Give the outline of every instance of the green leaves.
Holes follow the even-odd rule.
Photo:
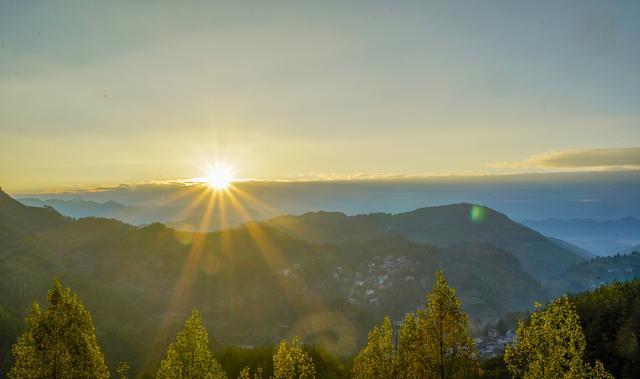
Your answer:
[[[69,288],[63,288],[59,280],[55,280],[53,288],[48,292],[48,307],[43,313],[36,302],[33,306],[31,312],[27,319],[27,331],[20,337],[12,349],[15,363],[9,374],[9,378],[108,378],[109,374],[104,361],[104,357],[97,343],[94,326],[90,314]]]
[[[404,377],[414,377],[457,378],[466,378],[480,375],[478,359],[473,341],[468,334],[468,316],[462,312],[461,304],[455,293],[455,289],[448,285],[441,271],[437,271],[433,291],[427,297],[427,305],[424,310],[420,310],[405,323],[410,326],[415,324],[415,331],[405,330],[402,334],[412,336],[411,343],[401,344],[401,348],[408,348],[407,352],[402,354],[407,361],[407,366],[413,370]]]
[[[393,334],[390,321],[386,317],[381,327],[376,327],[370,332],[367,345],[363,348],[354,361],[353,375],[357,378],[387,378],[391,377],[408,378],[466,378],[478,376],[480,372],[477,356],[473,342],[467,331],[467,316],[462,312],[460,302],[455,295],[455,290],[448,286],[441,272],[438,272],[432,293],[428,295],[425,309],[407,315],[399,333],[399,344],[395,352],[392,345]]]
[[[251,371],[249,367],[244,367],[240,372],[238,376],[238,379],[263,379],[263,373],[262,368],[257,368],[253,374],[253,376],[251,375]]]
[[[366,345],[355,358],[352,372],[354,378],[378,378],[383,379],[392,377],[395,370],[395,360],[394,351],[392,343],[393,332],[389,318],[385,317],[381,327],[376,326],[368,335],[368,341]]]
[[[211,379],[222,379],[227,377],[209,349],[209,345],[208,334],[202,323],[202,319],[200,313],[195,309],[191,316],[186,322],[184,327],[178,334],[175,342],[170,344],[166,357],[162,361],[159,369],[157,373],[157,378],[186,379],[204,378]]]
[[[537,303],[537,311],[532,314],[528,323],[520,322],[513,346],[507,346],[505,353],[505,361],[509,370],[515,378],[613,378],[604,369],[601,363],[597,361],[594,366],[584,365],[583,356],[586,345],[585,337],[579,322],[579,317],[574,307],[566,295],[549,304],[543,311]]]
[[[274,368],[274,379],[300,379],[315,378],[315,367],[312,358],[302,349],[298,337],[293,337],[289,346],[284,339],[280,343],[277,351],[273,358]]]

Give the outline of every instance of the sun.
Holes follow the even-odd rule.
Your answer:
[[[228,189],[231,184],[234,180],[234,171],[231,167],[227,165],[221,164],[222,165],[217,165],[210,168],[206,171],[205,176],[202,180],[205,183],[211,188],[218,190],[224,190]]]

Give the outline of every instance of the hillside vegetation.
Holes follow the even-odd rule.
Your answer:
[[[319,344],[339,354],[351,354],[364,342],[368,329],[384,315],[403,315],[424,303],[424,294],[432,285],[434,271],[443,270],[457,289],[464,308],[470,314],[472,328],[476,328],[510,310],[528,308],[536,300],[546,299],[547,294],[538,281],[522,270],[519,260],[508,252],[487,242],[461,242],[444,247],[414,242],[397,233],[370,234],[368,238],[351,239],[335,244],[314,240],[306,241],[299,235],[268,224],[250,223],[240,228],[211,233],[190,233],[177,231],[160,224],[137,228],[115,220],[95,218],[70,219],[49,208],[26,207],[3,193],[0,202],[0,264],[3,280],[0,286],[3,296],[0,305],[23,317],[34,299],[41,299],[53,277],[59,277],[76,290],[93,314],[98,337],[102,344],[110,367],[120,360],[145,358],[145,362],[156,362],[162,352],[149,346],[148,341],[167,342],[194,307],[198,307],[220,346],[232,344],[251,345],[271,343],[287,335],[298,334],[306,343]],[[2,348],[6,349],[11,340],[2,340]]]
[[[543,281],[558,277],[567,267],[585,260],[584,255],[565,247],[489,208],[468,204],[455,204],[453,205],[422,208],[411,212],[395,214],[385,214],[381,213],[366,215],[350,216],[337,212],[319,212],[309,213],[299,216],[282,216],[270,220],[265,223],[281,230],[295,237],[315,242],[340,243],[356,240],[366,240],[378,235],[402,235],[413,242],[431,244],[444,247],[465,242],[476,242],[489,243],[505,250],[517,257],[520,261],[524,270]]]

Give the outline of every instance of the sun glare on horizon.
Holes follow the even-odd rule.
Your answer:
[[[225,190],[229,188],[229,187],[235,179],[234,176],[234,172],[233,168],[228,165],[224,164],[218,164],[213,166],[206,170],[204,178],[202,178],[202,182],[209,186],[211,188],[217,190]]]

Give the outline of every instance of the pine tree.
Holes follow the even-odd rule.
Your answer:
[[[573,306],[566,295],[554,301],[542,311],[540,304],[536,304],[537,311],[532,314],[528,323],[520,322],[516,332],[516,337],[513,346],[507,346],[504,359],[511,374],[516,378],[610,378],[614,378],[605,371],[601,363],[597,362],[593,366],[584,363],[583,356],[586,345],[585,337],[579,322],[579,317]]]
[[[52,289],[48,293],[48,308],[42,312],[37,302],[33,305],[30,315],[26,318],[27,329],[12,348],[14,359],[14,365],[9,374],[9,378],[108,378],[109,374],[105,364],[104,357],[97,343],[94,326],[90,314],[69,288],[63,288],[61,282],[56,278]]]
[[[469,337],[467,328],[468,316],[462,312],[461,304],[455,294],[455,289],[448,286],[443,274],[439,270],[436,274],[436,280],[431,294],[427,295],[427,304],[425,309],[417,311],[414,315],[408,315],[401,330],[399,353],[399,376],[405,378],[472,378],[480,375],[479,363],[473,340]]]
[[[381,327],[375,326],[373,330],[369,332],[367,344],[355,358],[352,372],[354,378],[377,378],[384,379],[393,377],[395,370],[395,356],[392,343],[393,333],[389,318],[385,317]]]
[[[274,379],[298,379],[315,378],[315,367],[312,359],[309,354],[304,351],[300,345],[299,337],[294,337],[289,345],[283,339],[280,343],[277,351],[273,358],[274,368]]]
[[[227,377],[209,349],[209,341],[207,331],[203,325],[200,313],[195,309],[191,316],[186,322],[184,327],[178,334],[175,342],[170,344],[166,357],[162,361],[157,374],[157,378],[186,379],[204,378],[211,379],[221,379]]]

